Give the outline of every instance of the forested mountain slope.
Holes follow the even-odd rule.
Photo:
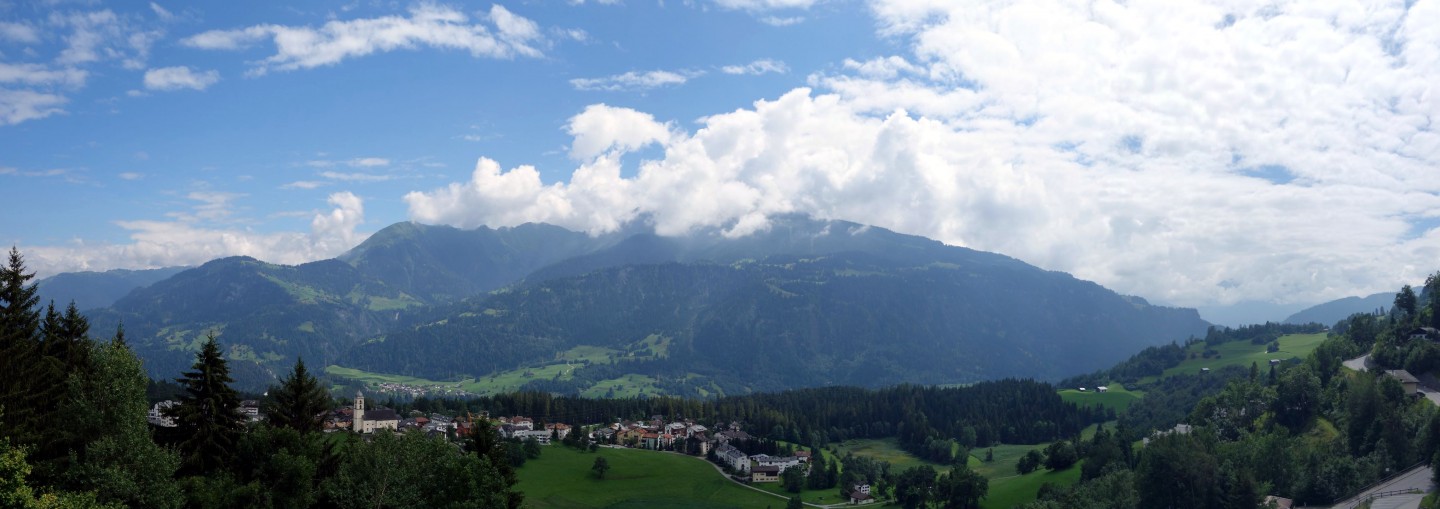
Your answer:
[[[1203,334],[1206,325],[1194,311],[1156,307],[1062,273],[1045,271],[1014,259],[857,224],[792,216],[778,218],[769,230],[733,239],[716,229],[663,238],[643,228],[594,237],[548,225],[468,230],[401,223],[388,227],[340,258],[295,266],[274,265],[243,257],[217,260],[137,291],[92,315],[99,330],[111,330],[122,321],[152,375],[173,377],[209,330],[223,337],[242,386],[262,386],[298,355],[315,365],[339,364],[378,372],[441,378],[482,375],[553,361],[558,353],[581,345],[609,348],[616,363],[597,363],[533,388],[571,393],[588,381],[631,373],[652,375],[682,394],[687,386],[719,384],[726,393],[834,384],[953,383],[1012,376],[1059,378],[1109,365],[1140,348]]]
[[[1207,325],[1194,311],[1151,306],[1064,274],[1044,271],[989,253],[967,252],[927,264],[857,252],[809,258],[782,255],[728,265],[671,263],[618,267],[531,284],[457,306],[446,317],[361,344],[342,359],[347,365],[373,371],[430,377],[477,376],[547,360],[568,349],[586,344],[626,352],[614,365],[587,368],[602,373],[640,373],[675,382],[699,388],[713,382],[728,393],[835,384],[877,386],[899,383],[955,383],[1015,376],[1055,378],[1112,363],[1142,347],[1202,333]],[[582,368],[569,387],[557,380],[533,388],[567,392],[581,390],[589,380]]]
[[[78,309],[84,310],[107,307],[137,288],[145,287],[170,277],[186,269],[186,267],[169,267],[160,269],[138,270],[119,269],[101,272],[84,272],[62,273],[37,281],[39,302],[47,304],[53,301],[57,307],[62,309],[73,301]]]

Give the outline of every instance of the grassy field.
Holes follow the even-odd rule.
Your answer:
[[[607,397],[612,398],[628,398],[636,396],[642,393],[653,395],[661,394],[661,390],[655,385],[655,379],[644,375],[628,374],[619,378],[604,380],[581,392],[582,397],[593,398]]]
[[[923,460],[899,448],[897,439],[892,438],[884,439],[853,439],[834,446],[838,453],[833,457],[842,457],[847,453],[852,453],[858,456],[889,462],[892,466],[890,471],[898,473],[907,469],[924,465],[928,465],[940,472],[948,471],[949,467],[944,465]]]
[[[784,507],[786,500],[749,490],[725,478],[703,459],[673,454],[638,450],[603,448],[597,453],[582,453],[558,447],[546,447],[540,459],[530,461],[517,471],[519,489],[525,493],[525,506],[536,509],[631,508],[699,508],[703,509]],[[597,479],[590,470],[597,456],[605,456],[611,467],[604,480]]]
[[[1279,339],[1280,351],[1268,354],[1265,345],[1254,345],[1247,341],[1236,341],[1220,345],[1214,348],[1221,355],[1207,359],[1199,356],[1205,349],[1204,343],[1198,343],[1190,347],[1190,352],[1195,353],[1195,358],[1187,359],[1178,365],[1165,371],[1161,376],[1170,376],[1181,373],[1196,373],[1202,368],[1216,369],[1228,366],[1248,367],[1254,362],[1263,370],[1268,370],[1268,360],[1275,359],[1305,358],[1327,337],[1327,333],[1285,335]]]
[[[1113,383],[1108,386],[1107,392],[1101,393],[1092,388],[1087,388],[1087,392],[1080,392],[1075,389],[1060,389],[1059,394],[1063,400],[1085,406],[1100,406],[1113,409],[1118,413],[1124,411],[1133,403],[1143,397],[1143,392],[1137,391],[1129,391],[1117,383]]]
[[[1010,476],[994,478],[990,479],[988,494],[981,504],[982,509],[1006,509],[1034,500],[1042,484],[1047,483],[1059,485],[1069,485],[1079,481],[1080,473],[1080,463],[1068,469],[1055,472],[1041,469],[1026,475],[1015,475],[1012,470]]]

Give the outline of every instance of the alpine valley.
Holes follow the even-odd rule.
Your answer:
[[[468,230],[403,222],[387,227],[338,258],[289,267],[243,257],[221,258],[152,283],[134,278],[134,289],[108,307],[87,310],[95,331],[121,326],[153,377],[170,378],[188,366],[208,333],[222,338],[239,385],[256,389],[270,384],[300,357],[310,364],[374,374],[446,381],[492,378],[503,373],[524,373],[520,388],[581,395],[623,380],[645,380],[647,394],[710,396],[832,385],[957,384],[1011,377],[1058,379],[1107,367],[1146,347],[1204,335],[1208,325],[1194,310],[1155,306],[1060,272],[1045,271],[1015,259],[853,223],[787,216],[772,219],[769,229],[746,236],[728,236],[720,229],[696,231],[685,237],[658,236],[643,225],[599,237],[542,224]],[[44,282],[40,290],[62,307],[67,296]]]

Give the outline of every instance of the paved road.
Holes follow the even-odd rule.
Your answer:
[[[1347,360],[1342,363],[1347,368],[1357,371],[1366,371],[1369,359],[1369,355],[1367,354],[1354,359]]]
[[[1421,492],[1430,491],[1431,485],[1432,469],[1427,466],[1419,466],[1389,481],[1371,488],[1351,498],[1334,505],[1331,509],[1348,509],[1356,507],[1363,499],[1371,494],[1401,490],[1417,490]],[[1376,499],[1377,504],[1382,500],[1386,498]],[[1391,502],[1399,501],[1387,501],[1386,507]],[[1403,501],[1409,502],[1408,498]]]

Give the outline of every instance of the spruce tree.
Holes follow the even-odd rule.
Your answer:
[[[266,411],[270,423],[275,426],[291,428],[303,433],[320,431],[323,425],[324,413],[330,410],[330,396],[316,378],[307,371],[302,359],[297,359],[295,366],[278,388],[272,387]]]
[[[55,360],[44,355],[40,341],[40,313],[36,307],[38,302],[37,287],[31,282],[35,273],[26,271],[23,258],[17,249],[12,246],[7,263],[0,267],[0,374],[0,407],[6,408],[5,417],[0,417],[0,438],[10,437],[17,446],[32,445],[38,443],[47,425],[46,419],[54,411],[54,404],[63,388],[56,378],[63,371]]]
[[[185,473],[203,474],[215,471],[234,450],[237,437],[244,427],[243,417],[237,412],[239,405],[238,394],[228,385],[233,381],[228,372],[228,367],[213,333],[209,333],[192,369],[175,380],[186,390],[172,412],[185,437],[179,446]]]

